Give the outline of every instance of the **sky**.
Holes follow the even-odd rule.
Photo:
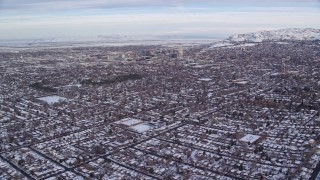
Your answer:
[[[0,0],[0,41],[27,39],[68,38],[76,37],[81,38],[96,37],[99,35],[108,36],[116,34],[139,38],[147,38],[163,36],[201,36],[221,38],[225,38],[233,34],[269,30],[288,28],[320,28],[320,0],[285,0],[281,1],[277,0]]]

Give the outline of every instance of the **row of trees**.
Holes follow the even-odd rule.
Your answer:
[[[51,87],[43,84],[39,82],[35,82],[37,83],[30,84],[30,87],[34,89],[50,93],[56,93],[57,91],[57,89]]]

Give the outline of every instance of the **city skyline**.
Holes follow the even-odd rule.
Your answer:
[[[188,36],[192,36],[196,35],[220,38],[225,38],[232,34],[287,28],[320,28],[318,21],[320,17],[320,5],[319,1],[315,0],[302,1],[298,0],[288,0],[280,2],[274,1],[260,1],[248,0],[240,2],[235,0],[221,1],[216,0],[212,1],[206,0],[200,2],[191,0],[179,1],[180,0],[164,2],[157,0],[148,1],[144,0],[127,1],[129,0],[111,1],[96,0],[94,1],[55,1],[49,0],[43,1],[29,0],[22,2],[5,0],[0,3],[0,40],[32,39],[76,37],[81,38],[102,35],[108,36],[114,34],[126,35],[130,37],[140,37],[174,36],[179,35]]]

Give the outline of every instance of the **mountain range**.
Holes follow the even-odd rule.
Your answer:
[[[226,39],[222,41],[215,43],[211,46],[211,48],[235,46],[235,45],[239,46],[239,44],[246,44],[246,46],[251,46],[255,44],[255,43],[268,42],[276,42],[297,41],[309,41],[320,40],[320,29],[304,28],[290,28],[288,29],[284,29],[267,31],[263,31],[252,33],[233,35]]]

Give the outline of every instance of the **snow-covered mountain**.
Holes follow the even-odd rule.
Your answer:
[[[307,41],[320,40],[320,29],[304,28],[292,28],[288,29],[284,29],[268,31],[263,31],[252,33],[233,35],[223,41],[215,43],[210,48],[225,47],[251,46],[257,43],[259,43],[269,41],[277,42],[294,41]]]
[[[320,40],[320,29],[316,29],[306,28],[302,29],[298,28],[291,28],[289,29],[284,29],[269,31],[264,31],[253,33],[242,34],[230,36],[227,40],[234,42],[254,42],[273,41],[283,41],[290,40],[294,41],[311,40]]]

